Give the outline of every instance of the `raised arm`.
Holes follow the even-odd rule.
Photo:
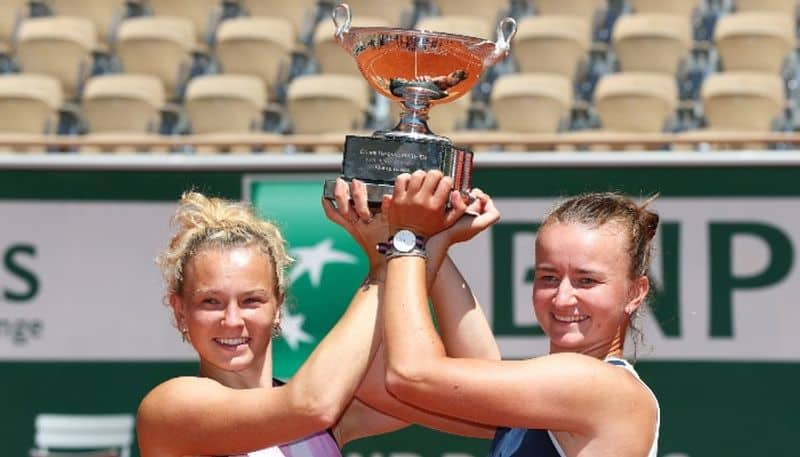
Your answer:
[[[146,396],[139,407],[137,429],[142,457],[166,457],[192,455],[231,455],[243,453],[298,439],[333,426],[350,403],[354,393],[378,347],[379,332],[376,327],[378,292],[376,288],[359,288],[347,309],[331,331],[326,335],[294,376],[285,386],[236,389],[224,386],[215,380],[193,377],[176,378],[159,385]],[[266,364],[271,364],[271,356],[267,354]]]
[[[590,434],[611,417],[619,418],[619,424],[630,425],[633,418],[641,418],[649,410],[640,407],[650,401],[641,385],[626,372],[590,357],[577,354],[557,354],[524,361],[503,361],[453,357],[449,355],[433,324],[427,301],[427,288],[425,279],[426,259],[418,256],[403,256],[389,259],[382,307],[387,388],[402,401],[436,413],[478,423],[508,426],[572,431],[581,434]],[[406,228],[424,234],[448,222],[432,211],[423,219],[419,214],[426,211],[442,198],[428,186],[416,182],[417,176],[398,178],[389,219],[390,231]],[[418,225],[422,218],[428,225]]]
[[[499,357],[496,345],[481,310],[457,269],[445,253],[452,243],[467,240],[496,221],[499,216],[493,208],[485,204],[485,195],[477,190],[478,199],[469,209],[479,215],[468,216],[445,232],[438,233],[428,241],[429,262],[427,272],[428,282],[433,284],[439,296],[436,304],[437,312],[447,336],[448,345],[452,345],[454,353],[467,353],[475,357]],[[389,394],[384,385],[385,369],[382,352],[379,351],[356,394],[360,402],[353,403],[337,427],[344,441],[397,429],[412,422],[446,432],[475,437],[489,437],[493,432],[493,428],[437,415],[403,403]],[[362,247],[369,260],[374,281],[369,287],[382,288],[385,274],[385,257],[374,248],[376,244],[387,240],[389,233],[384,213],[370,214],[365,201],[365,192],[362,184],[355,180],[349,189],[342,181],[337,186],[337,214],[329,214],[329,218],[343,226]],[[360,219],[371,220],[369,226],[354,222],[357,214]],[[352,190],[353,204],[347,203]]]
[[[474,189],[471,193],[475,200],[466,208],[465,213],[454,225],[433,236],[427,243],[428,259],[426,282],[430,285],[430,297],[433,304],[439,332],[448,355],[452,357],[467,357],[500,360],[500,351],[481,307],[466,281],[451,258],[446,254],[450,245],[469,240],[495,223],[500,219],[500,213],[495,207],[490,197],[479,189]],[[431,286],[431,272],[434,268],[437,272]],[[440,266],[436,267],[436,262],[440,262]]]

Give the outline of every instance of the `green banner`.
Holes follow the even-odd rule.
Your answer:
[[[639,197],[661,192],[653,207],[663,216],[653,274],[657,282],[654,304],[642,322],[646,342],[638,348],[637,369],[658,397],[663,412],[659,456],[715,456],[794,455],[790,432],[797,428],[800,402],[790,393],[800,378],[800,337],[793,324],[800,318],[800,271],[794,267],[800,236],[800,189],[794,182],[800,166],[665,166],[543,167],[527,166],[476,168],[473,182],[494,196],[504,218],[488,232],[453,252],[484,306],[506,358],[541,355],[545,340],[530,312],[530,250],[540,218],[560,196],[591,190],[619,190]],[[167,240],[169,215],[182,190],[191,188],[230,198],[246,198],[284,230],[295,259],[283,338],[275,346],[276,374],[289,377],[344,309],[367,267],[360,251],[344,231],[325,219],[320,203],[322,180],[334,173],[172,171],[76,170],[0,170],[0,248],[4,257],[0,278],[0,435],[7,456],[26,456],[34,443],[34,419],[38,413],[134,413],[140,397],[156,384],[175,375],[196,373],[196,364],[170,324],[153,258]],[[355,442],[344,449],[351,457],[446,457],[486,455],[489,443],[413,428]]]

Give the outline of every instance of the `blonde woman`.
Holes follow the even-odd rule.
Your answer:
[[[272,223],[257,218],[250,207],[193,192],[183,195],[174,219],[177,230],[159,260],[166,284],[167,296],[178,330],[199,356],[199,374],[171,379],[155,387],[140,403],[136,425],[142,457],[223,456],[339,456],[341,446],[354,439],[402,428],[409,421],[470,436],[486,436],[487,427],[426,412],[398,402],[384,390],[382,355],[375,357],[383,333],[377,320],[378,300],[386,265],[382,255],[374,251],[375,244],[389,233],[383,216],[369,213],[364,185],[355,182],[350,205],[350,188],[341,180],[337,186],[337,205],[324,202],[326,216],[346,229],[357,240],[369,257],[371,271],[338,322],[285,386],[273,379],[271,341],[280,324],[280,311],[286,294],[288,257],[283,236]],[[474,224],[458,224],[431,241],[436,259],[430,280],[448,341],[475,356],[495,358],[500,357],[482,313],[467,288],[444,294],[443,289],[464,281],[446,256],[446,248],[454,239],[468,239],[477,232]],[[480,220],[487,225],[496,220],[488,213]]]

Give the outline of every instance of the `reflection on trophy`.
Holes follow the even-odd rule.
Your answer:
[[[392,130],[375,132],[372,136],[346,135],[342,165],[342,177],[346,180],[358,179],[366,183],[369,203],[372,208],[379,208],[383,195],[392,193],[395,178],[399,173],[437,169],[453,179],[455,189],[465,192],[470,190],[473,152],[454,145],[450,139],[433,134],[427,126],[428,113],[432,105],[447,103],[468,93],[480,79],[483,71],[503,59],[509,52],[511,39],[516,31],[516,22],[510,17],[499,21],[496,42],[473,37],[438,32],[380,27],[351,27],[351,13],[348,4],[339,4],[333,11],[336,38],[340,45],[355,58],[361,72],[373,89],[382,95],[401,104],[402,111],[400,121]],[[335,180],[326,180],[324,188],[324,197],[332,200]]]

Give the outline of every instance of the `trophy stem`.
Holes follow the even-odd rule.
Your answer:
[[[450,142],[447,138],[436,135],[430,130],[427,124],[428,114],[431,107],[431,101],[447,95],[425,84],[404,84],[392,92],[402,98],[401,104],[402,110],[399,123],[390,131],[381,132],[384,136],[393,137],[402,137]]]

